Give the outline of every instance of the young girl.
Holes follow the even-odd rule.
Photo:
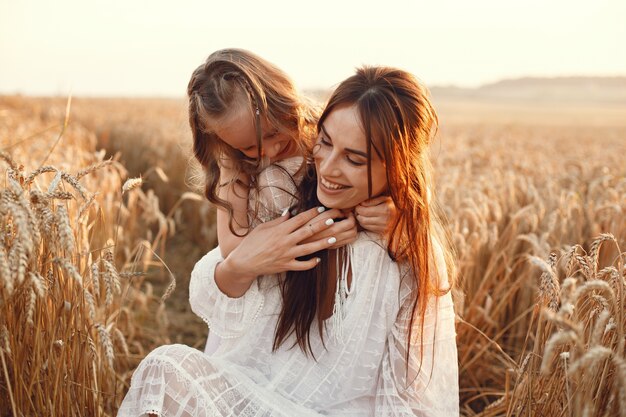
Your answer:
[[[313,149],[314,170],[309,168],[302,182],[300,204],[305,207],[316,203],[337,209],[348,209],[378,194],[390,194],[398,211],[390,240],[364,231],[344,250],[319,251],[320,262],[315,270],[257,277],[268,246],[275,245],[274,252],[289,252],[288,256],[300,256],[303,236],[321,231],[328,222],[314,219],[315,208],[304,212],[312,219],[302,228],[302,219],[282,217],[254,228],[224,260],[217,248],[205,256],[194,268],[190,290],[192,307],[223,339],[212,357],[183,345],[163,346],[146,357],[133,376],[131,387],[119,415],[240,416],[458,416],[458,374],[453,309],[450,290],[454,276],[447,246],[427,191],[432,183],[427,147],[437,120],[424,89],[406,72],[389,68],[364,68],[338,86],[319,122],[317,142]],[[222,274],[232,277],[238,284],[229,297],[220,284]],[[312,185],[316,194],[307,193]]]

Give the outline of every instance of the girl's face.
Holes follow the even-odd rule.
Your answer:
[[[317,196],[320,202],[326,207],[342,209],[352,208],[369,198],[368,192],[367,147],[365,134],[361,124],[357,108],[353,105],[336,108],[327,116],[321,128],[313,154],[315,161],[318,181],[317,188]],[[372,149],[371,171],[372,189],[372,198],[387,190],[386,169],[383,162]]]
[[[247,106],[237,106],[240,108],[234,111],[223,119],[214,130],[218,137],[224,142],[230,146],[242,152],[245,156],[255,159],[261,156],[269,157],[270,162],[278,161],[297,154],[297,147],[295,141],[288,135],[280,131],[277,127],[271,126],[265,118],[261,118],[262,151],[260,156],[257,144],[257,133],[255,125],[255,117]]]

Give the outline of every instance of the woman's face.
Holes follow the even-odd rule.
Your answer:
[[[336,108],[327,116],[321,128],[313,154],[315,161],[318,181],[317,188],[317,196],[320,202],[326,207],[342,209],[352,208],[369,198],[368,192],[367,147],[365,134],[361,124],[357,108],[353,105]],[[372,198],[387,190],[386,170],[383,162],[376,153],[372,152],[371,168],[372,190]]]
[[[234,111],[218,123],[214,131],[221,140],[230,146],[242,152],[245,156],[255,159],[259,157],[259,151],[257,145],[257,134],[255,124],[255,117],[247,106],[239,106],[239,109]],[[265,156],[269,158],[271,162],[278,161],[293,156],[297,155],[297,147],[295,141],[288,135],[279,131],[277,127],[271,126],[265,118],[261,118],[262,152],[261,156]]]

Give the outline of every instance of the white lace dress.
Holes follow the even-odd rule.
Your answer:
[[[230,298],[220,291],[214,280],[214,269],[222,259],[219,248],[212,250],[197,263],[192,273],[190,285],[190,300],[193,311],[205,320],[211,331],[219,340],[210,356],[186,345],[167,345],[156,349],[142,361],[132,377],[131,385],[117,416],[141,416],[152,413],[162,416],[244,416],[248,417],[341,416],[459,416],[458,373],[453,304],[450,294],[429,300],[425,318],[423,344],[420,348],[419,326],[415,327],[407,375],[406,338],[411,309],[411,286],[408,279],[402,279],[399,265],[390,259],[385,248],[377,238],[367,233],[360,233],[355,243],[348,246],[352,276],[352,282],[343,312],[343,336],[339,336],[332,318],[325,321],[325,350],[314,324],[311,330],[311,343],[316,359],[306,356],[289,338],[276,352],[272,352],[274,333],[281,304],[278,276],[259,277],[241,298]]]

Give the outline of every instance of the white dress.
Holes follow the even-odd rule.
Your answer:
[[[338,416],[459,416],[457,351],[456,347],[453,304],[450,293],[429,300],[425,318],[423,341],[421,348],[419,326],[415,325],[407,376],[406,355],[406,334],[411,311],[411,286],[409,278],[401,279],[401,268],[388,257],[384,244],[368,233],[360,233],[356,241],[348,247],[353,279],[343,314],[343,336],[339,336],[331,318],[325,321],[325,350],[319,337],[316,324],[310,329],[311,343],[316,360],[304,354],[298,346],[291,348],[295,338],[289,338],[276,352],[272,352],[274,333],[281,306],[281,297],[278,285],[281,275],[259,277],[241,298],[230,298],[220,291],[214,280],[214,269],[222,259],[219,248],[212,250],[197,263],[192,273],[190,285],[190,300],[193,311],[206,321],[211,332],[220,339],[211,356],[184,345],[167,345],[156,349],[142,361],[132,377],[131,385],[117,416],[141,416],[152,413],[162,416],[244,416],[249,417]]]

